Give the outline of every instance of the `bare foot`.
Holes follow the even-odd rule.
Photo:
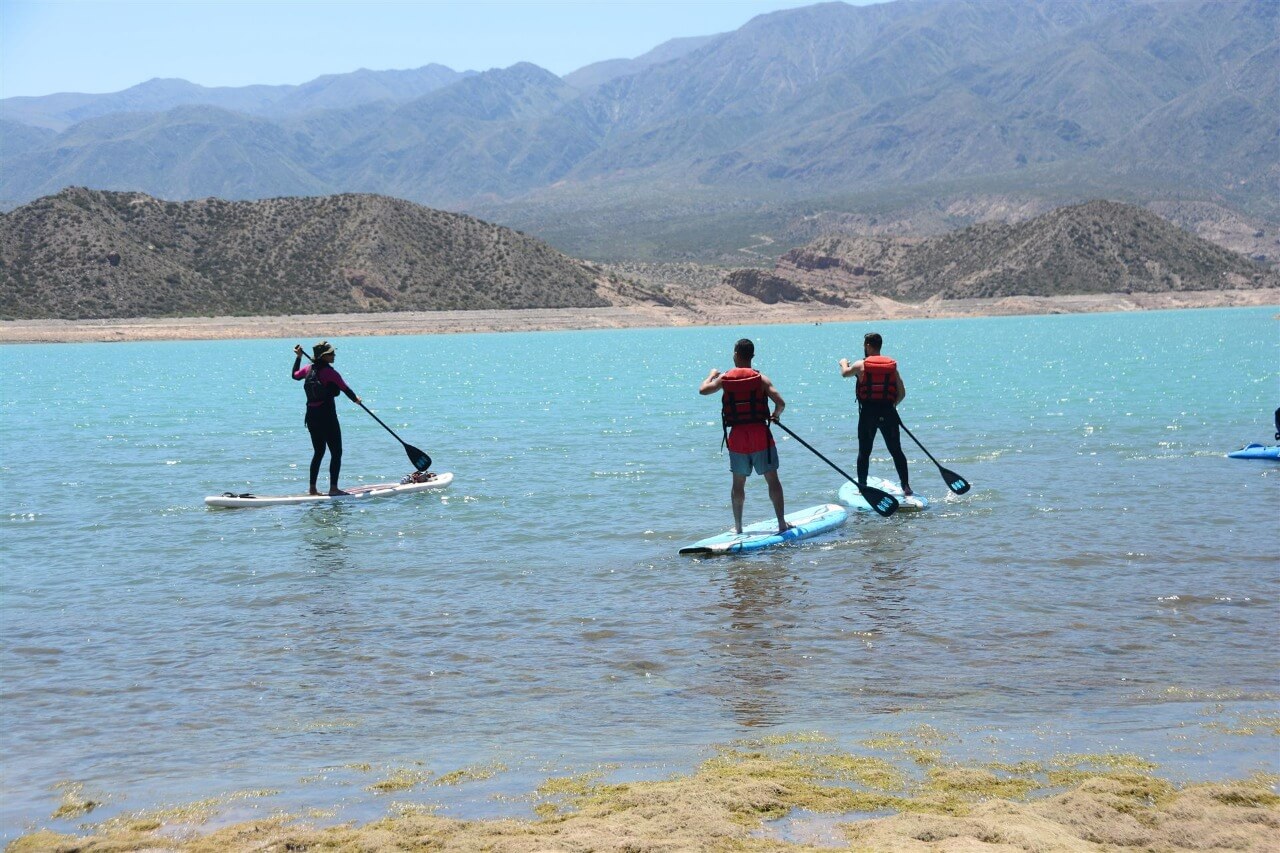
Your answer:
[[[903,489],[904,496],[912,496],[915,494],[909,486],[904,486]]]
[[[335,496],[348,495],[352,493],[336,488],[331,488],[328,494],[331,496]]]
[[[794,528],[794,525],[789,523],[783,522],[778,531],[778,535],[784,534],[786,531]]]
[[[321,496],[322,493],[318,491],[318,489],[312,486],[307,494],[314,496]]]

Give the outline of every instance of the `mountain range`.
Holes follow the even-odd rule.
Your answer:
[[[378,193],[479,215],[536,233],[567,251],[594,257],[720,258],[760,234],[830,212],[901,212],[930,202],[960,208],[975,198],[1020,196],[1047,207],[1102,195],[1140,203],[1215,205],[1266,230],[1279,219],[1280,4],[1263,0],[898,0],[868,7],[829,3],[761,15],[734,32],[669,42],[636,59],[598,63],[561,78],[528,63],[473,74],[430,65],[412,72],[357,72],[290,87],[207,89],[179,81],[154,81],[114,95],[60,95],[0,100],[0,196],[8,208],[72,185],[139,191],[174,200],[213,196],[234,199],[347,192]]]

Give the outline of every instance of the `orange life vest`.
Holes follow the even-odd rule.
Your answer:
[[[723,391],[722,404],[722,421],[725,428],[752,423],[767,423],[770,415],[767,397],[764,392],[761,374],[752,368],[735,367],[722,375],[721,386]]]
[[[880,355],[866,357],[863,361],[863,369],[858,381],[856,391],[859,401],[885,401],[896,402],[898,398],[897,365],[894,359]]]
[[[773,442],[768,427],[770,414],[767,396],[764,392],[761,374],[752,368],[735,367],[722,375],[722,419],[723,433],[722,446],[728,443],[729,430],[733,427],[759,423],[765,426],[764,434],[760,437],[764,443],[760,450],[772,446]]]

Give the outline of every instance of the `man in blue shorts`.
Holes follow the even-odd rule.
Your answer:
[[[736,343],[733,354],[734,368],[724,373],[713,368],[700,385],[699,394],[707,395],[722,391],[722,423],[727,433],[725,441],[729,451],[732,482],[731,499],[736,533],[741,533],[746,480],[753,470],[764,476],[778,521],[779,533],[791,527],[785,520],[783,489],[777,474],[779,462],[776,446],[768,426],[770,421],[776,421],[785,407],[785,401],[769,379],[751,367],[754,354],[754,342],[744,338]],[[773,400],[774,406],[771,414],[767,400]]]

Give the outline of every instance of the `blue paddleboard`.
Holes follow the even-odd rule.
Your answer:
[[[777,519],[773,518],[746,526],[742,533],[727,532],[705,539],[680,549],[679,554],[698,554],[707,555],[746,552],[804,539],[835,529],[844,524],[848,518],[847,508],[835,504],[825,504],[786,514],[785,518],[793,527],[780,535],[777,531]]]
[[[899,502],[899,511],[918,511],[927,508],[929,504],[927,498],[918,494],[906,496],[898,484],[882,478],[868,476],[867,485],[881,490],[893,496]],[[847,481],[839,488],[838,498],[842,503],[858,511],[871,512],[872,508],[862,496],[854,483]]]
[[[1227,454],[1228,458],[1247,459],[1280,460],[1280,445],[1263,446],[1254,442],[1240,449]]]

